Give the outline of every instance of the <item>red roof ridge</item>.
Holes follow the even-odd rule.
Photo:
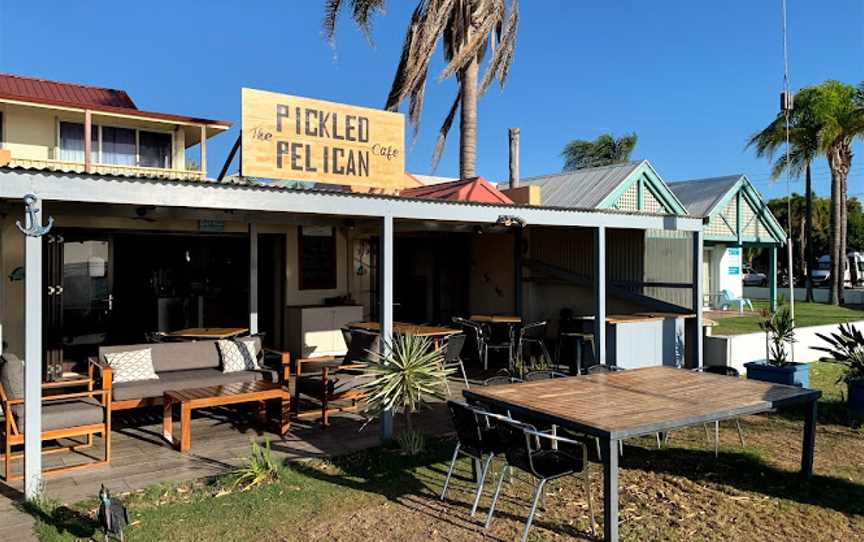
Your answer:
[[[137,110],[137,106],[134,101],[125,90],[76,82],[70,82],[23,75],[3,72],[0,72],[0,78],[11,78],[23,81],[27,81],[40,83],[77,87],[83,89],[105,91],[118,94],[122,98],[129,102],[129,108]]]
[[[513,204],[512,200],[481,176],[467,178],[419,187],[403,189],[400,193],[402,197],[479,202],[486,203]]]

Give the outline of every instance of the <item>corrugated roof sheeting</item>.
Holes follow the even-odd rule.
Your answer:
[[[675,194],[687,210],[690,215],[694,216],[705,217],[711,214],[715,207],[736,184],[741,179],[742,175],[727,176],[690,180],[668,183],[669,187]]]
[[[93,107],[104,106],[137,110],[137,107],[125,91],[85,85],[40,79],[9,74],[0,74],[0,93],[3,97],[39,100],[49,100],[67,103],[82,107]]]
[[[526,178],[520,181],[520,185],[537,185],[541,187],[541,199],[544,206],[587,208],[595,208],[631,174],[642,162],[636,161],[622,164],[564,172],[556,174]]]

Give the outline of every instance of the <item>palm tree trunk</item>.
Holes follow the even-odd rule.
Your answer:
[[[840,235],[840,277],[839,296],[838,300],[840,304],[844,304],[844,296],[845,292],[844,283],[845,272],[847,257],[847,234],[848,222],[847,195],[848,191],[847,184],[847,174],[841,174],[840,187],[840,226],[841,230]]]
[[[812,276],[814,264],[812,241],[812,189],[811,164],[807,162],[805,174],[805,249],[806,271],[805,279],[806,287],[806,302],[813,302],[813,295]]]
[[[477,115],[477,109],[478,87],[477,83],[479,67],[476,58],[461,72],[460,137],[460,179],[476,177]]]
[[[831,171],[831,198],[830,231],[830,287],[829,304],[838,305],[840,298],[840,290],[842,286],[841,244],[842,229],[840,223],[842,216],[840,209],[841,200],[840,193],[841,183],[838,169],[836,152],[832,149],[828,154],[828,160]]]

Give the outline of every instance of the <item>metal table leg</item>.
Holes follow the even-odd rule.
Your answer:
[[[811,479],[813,471],[813,462],[815,446],[815,436],[817,412],[817,400],[805,406],[805,422],[803,436],[801,463],[801,475],[806,479]]]
[[[603,467],[604,475],[603,479],[604,517],[604,540],[608,542],[616,542],[619,540],[618,523],[618,458],[618,454],[619,440],[613,439],[603,439]]]

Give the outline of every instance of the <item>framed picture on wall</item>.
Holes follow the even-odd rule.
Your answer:
[[[328,226],[303,226],[298,229],[298,250],[299,290],[310,290],[333,289],[337,288],[337,271],[336,238],[335,228]]]

